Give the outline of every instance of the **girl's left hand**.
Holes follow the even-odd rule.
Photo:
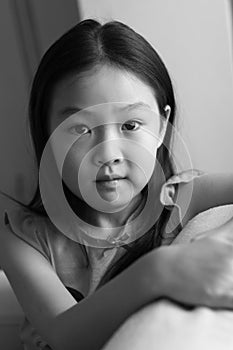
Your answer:
[[[204,232],[187,244],[179,244],[162,247],[148,253],[148,258],[151,265],[153,274],[158,277],[156,284],[156,291],[158,291],[158,284],[160,284],[160,293],[161,297],[167,297],[184,304],[195,305],[202,305],[217,308],[226,308],[233,309],[233,217],[228,222],[217,228]]]

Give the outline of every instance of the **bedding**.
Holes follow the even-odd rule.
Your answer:
[[[167,350],[171,349],[188,350],[233,350],[233,312],[226,310],[218,310],[205,307],[198,307],[188,310],[177,304],[164,299],[153,303],[140,310],[128,318],[105,345],[101,350],[147,350]],[[225,205],[223,206],[215,207],[199,214],[189,221],[173,242],[173,244],[182,244],[187,242],[201,232],[215,228],[223,224],[233,216],[233,205]]]

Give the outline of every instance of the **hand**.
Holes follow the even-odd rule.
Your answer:
[[[153,262],[153,254],[157,251],[158,258],[155,260],[158,265],[156,270],[161,269],[162,290],[163,295],[182,303],[194,305],[203,305],[215,308],[228,308],[233,309],[233,217],[228,222],[217,228],[204,232],[199,235],[189,243],[184,245],[173,245],[166,247],[162,247],[149,253]]]

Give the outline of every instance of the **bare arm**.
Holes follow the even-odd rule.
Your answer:
[[[78,304],[68,292],[48,262],[42,255],[13,234],[7,227],[0,229],[0,263],[5,271],[20,303],[29,319],[41,335],[54,350],[70,349],[95,350],[100,349],[111,336],[128,317],[147,304],[164,296],[179,302],[194,305],[205,305],[213,307],[220,307],[233,308],[232,299],[233,277],[233,218],[228,224],[216,229],[216,233],[186,245],[178,245],[158,248],[143,256],[120,274],[101,288]]]
[[[233,173],[206,173],[195,178],[194,178],[192,182],[184,183],[179,184],[177,193],[178,193],[176,202],[179,206],[181,210],[182,216],[182,222],[183,226],[196,215],[211,208],[215,207],[229,204],[233,204]],[[175,216],[175,212],[171,214]]]
[[[196,197],[194,201],[195,205],[194,211],[194,215],[214,207],[220,206],[222,205],[233,204],[233,173],[210,173],[194,179],[194,194]]]
[[[82,349],[100,349],[127,317],[149,302],[155,299],[156,293],[156,287],[154,290],[148,273],[150,269],[146,267],[146,259],[144,264],[137,262],[132,265],[121,274],[93,294],[82,301],[78,305],[66,289],[48,262],[42,255],[13,234],[9,229],[3,228],[0,235],[0,262],[7,276],[26,315],[41,335],[53,349],[77,349],[77,345]]]

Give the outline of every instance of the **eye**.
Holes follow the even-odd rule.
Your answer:
[[[124,127],[125,125],[127,131],[134,131],[138,129],[140,127],[141,123],[137,121],[132,121],[134,120],[130,121],[124,124]],[[135,127],[136,125],[136,129]]]
[[[84,125],[76,125],[72,127],[69,130],[73,133],[81,135],[87,134],[90,130]]]

